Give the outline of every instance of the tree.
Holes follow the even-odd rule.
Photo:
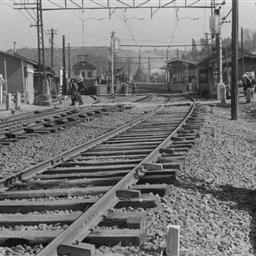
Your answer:
[[[198,57],[198,52],[196,43],[194,39],[192,39],[192,47],[191,56],[193,61],[197,61]]]

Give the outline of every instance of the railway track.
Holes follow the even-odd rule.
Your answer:
[[[109,111],[120,111],[121,107],[125,108],[126,106],[117,105],[111,106],[106,106],[102,106],[94,107],[88,107],[88,106],[77,109],[78,108],[70,108],[53,110],[40,113],[37,112],[21,115],[17,118],[12,118],[7,120],[0,123],[0,146],[5,146],[9,144],[18,140],[27,138],[32,135],[39,134],[55,133],[56,132],[72,125],[76,122],[82,122],[86,121],[103,114],[108,114]]]
[[[139,208],[157,207],[157,198],[150,193],[158,194],[162,196],[168,193],[168,185],[175,180],[175,173],[179,170],[188,151],[193,145],[202,121],[197,119],[199,112],[194,103],[177,104],[165,104],[123,126],[78,147],[16,174],[0,180],[0,241],[3,247],[18,244],[40,244],[38,256],[74,255],[95,255],[95,248],[104,245],[110,246],[119,243],[123,245],[142,245],[146,238],[144,214],[133,214],[128,212],[118,212],[114,209],[125,207]]]

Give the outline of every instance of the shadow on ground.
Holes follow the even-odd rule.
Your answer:
[[[241,188],[237,188],[230,185],[221,185],[212,189],[212,184],[202,180],[192,177],[187,177],[189,181],[177,181],[174,185],[181,188],[185,189],[189,189],[200,192],[202,194],[209,194],[213,195],[217,199],[223,201],[232,201],[234,204],[229,208],[246,211],[250,214],[251,218],[249,238],[251,244],[253,249],[253,254],[256,255],[256,190],[253,190]]]

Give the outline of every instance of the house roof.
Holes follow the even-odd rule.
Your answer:
[[[193,61],[179,58],[175,58],[167,61],[167,65],[171,64],[180,63],[185,63],[193,65],[196,65],[197,63]]]
[[[38,68],[38,61],[34,59],[29,58],[22,55],[16,54],[18,53],[12,54],[7,52],[1,51],[0,52],[0,56],[3,55],[13,58],[20,60],[22,60],[34,66],[36,67],[34,68]],[[46,72],[53,74],[55,74],[54,70],[50,67],[46,65]]]
[[[26,61],[26,62],[31,64],[34,65],[38,65],[37,61],[26,57],[18,54],[12,54],[7,52],[1,51],[0,50],[0,55],[3,55],[13,58]]]

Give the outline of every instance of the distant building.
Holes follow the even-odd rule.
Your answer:
[[[25,103],[32,104],[34,103],[35,96],[34,95],[34,72],[36,68],[37,64],[35,61],[26,58],[15,54],[11,54],[1,51],[0,52],[0,74],[2,74],[7,82],[8,89],[8,93],[13,93],[16,91],[20,92],[22,95]],[[4,63],[6,63],[7,80],[5,76]],[[3,90],[6,92],[6,85]]]
[[[209,97],[216,97],[217,93],[218,76],[218,72],[217,61],[216,56],[208,56],[202,60],[197,64],[197,68],[199,87],[199,93],[204,96]],[[232,50],[230,46],[226,51],[223,50],[222,64],[223,74],[223,81],[226,85],[231,83],[231,77],[232,55]],[[244,55],[244,73],[248,72],[255,73],[256,71],[256,55],[247,52]],[[238,79],[242,79],[242,59],[241,54],[238,59]]]
[[[188,85],[191,81],[196,79],[197,75],[196,68],[196,62],[195,62],[188,60],[177,58],[170,60],[167,63],[167,71],[166,69],[167,75],[167,84],[169,91],[174,92],[186,92],[188,89]]]
[[[20,92],[22,96],[22,100],[24,103],[31,104],[38,103],[37,99],[42,92],[42,86],[39,82],[39,78],[38,65],[37,61],[17,54],[11,54],[6,52],[0,51],[0,74],[2,74],[7,82],[7,88],[4,84],[4,91],[6,95],[8,89],[8,92],[13,94],[16,91]],[[51,95],[51,96],[55,96],[57,93],[57,91],[59,80],[54,74],[54,71],[50,67],[46,67],[46,71],[47,81]],[[5,63],[6,64],[6,68],[7,80],[5,74]]]

